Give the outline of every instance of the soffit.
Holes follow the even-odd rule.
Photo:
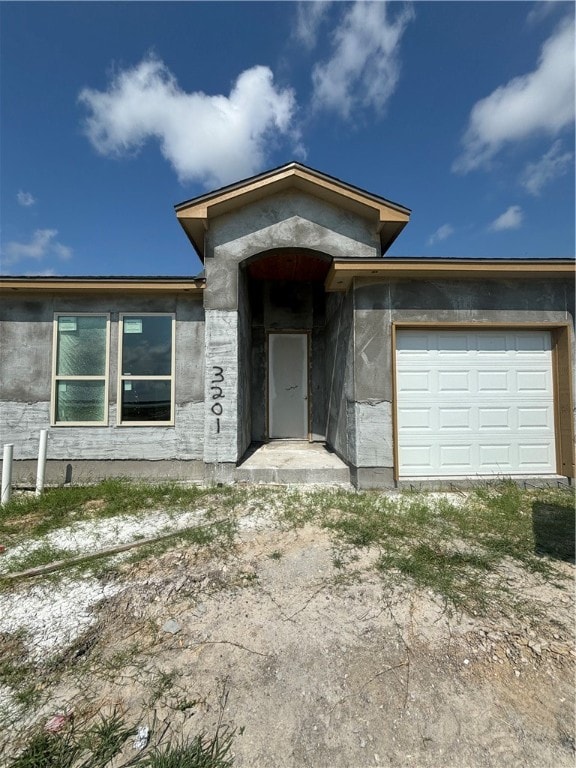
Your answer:
[[[19,292],[94,294],[98,293],[115,294],[147,294],[170,293],[187,293],[201,297],[204,286],[204,280],[183,278],[169,279],[158,278],[146,280],[130,278],[17,278],[0,278],[0,292],[5,294]]]
[[[309,252],[296,249],[284,249],[280,251],[274,251],[261,255],[247,263],[245,268],[252,280],[287,280],[300,282],[307,281],[324,281],[330,268],[331,260]]]
[[[570,260],[547,261],[525,260],[433,260],[423,259],[383,260],[343,261],[333,260],[325,282],[325,289],[329,292],[347,291],[355,278],[392,279],[458,279],[549,279],[568,278],[575,279],[575,262]]]

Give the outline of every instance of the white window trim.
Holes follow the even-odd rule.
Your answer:
[[[149,426],[175,426],[175,376],[176,342],[175,333],[176,325],[174,312],[126,312],[119,313],[118,334],[118,375],[117,398],[117,426],[128,427]],[[171,375],[123,375],[122,370],[122,364],[124,329],[124,320],[138,317],[171,317]],[[171,405],[170,404],[171,419],[167,421],[122,421],[122,407],[123,385],[125,381],[139,381],[170,381]]]
[[[72,427],[81,426],[96,427],[109,426],[109,370],[110,348],[110,313],[104,312],[79,312],[72,310],[67,312],[55,312],[53,320],[52,365],[52,386],[50,416],[50,425],[57,427]],[[59,317],[106,317],[106,337],[105,370],[103,375],[92,376],[84,375],[67,375],[57,374],[58,337]],[[58,381],[104,381],[104,419],[98,422],[94,421],[56,421],[57,383]]]

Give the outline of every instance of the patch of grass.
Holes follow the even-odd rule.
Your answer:
[[[7,572],[12,573],[26,570],[54,563],[61,560],[67,560],[75,555],[68,551],[54,546],[48,543],[44,542],[27,553],[11,559],[9,565]]]
[[[287,504],[284,520],[296,527],[312,521],[331,532],[336,542],[334,565],[343,571],[353,561],[352,550],[371,547],[380,552],[376,566],[384,578],[410,578],[420,587],[432,590],[453,605],[479,611],[488,611],[491,597],[508,600],[509,590],[499,571],[506,561],[550,579],[559,577],[553,566],[553,558],[569,559],[574,553],[574,507],[567,499],[566,491],[554,488],[524,489],[509,480],[473,488],[459,500],[422,492],[408,492],[393,496],[376,492],[349,493],[338,490],[324,490],[300,496],[295,505]]]
[[[14,495],[8,503],[0,509],[0,534],[10,543],[29,537],[39,537],[79,520],[99,519],[159,508],[167,510],[186,510],[196,508],[200,500],[207,496],[214,497],[225,495],[225,489],[209,489],[194,485],[186,486],[171,482],[154,484],[133,482],[120,478],[115,478],[86,486],[71,486],[48,489],[39,497],[28,495]]]
[[[38,686],[37,671],[33,664],[26,661],[28,654],[24,642],[24,631],[13,633],[0,633],[0,683],[10,689],[13,700],[27,708],[38,700],[40,693]]]
[[[281,521],[288,526],[296,528],[314,522],[318,522],[324,515],[330,505],[331,497],[330,491],[319,490],[310,494],[305,494],[297,490],[292,490],[289,492],[283,492],[281,500],[281,508],[279,514]]]
[[[174,532],[174,534],[160,541],[144,544],[131,551],[127,559],[128,563],[138,563],[153,556],[157,557],[179,545],[185,543],[198,546],[208,546],[217,545],[224,550],[232,545],[237,527],[235,521],[223,520],[207,525],[201,525],[184,530]]]
[[[53,733],[38,729],[33,733],[21,753],[8,764],[6,768],[105,768],[112,763],[119,768],[138,766],[145,768],[231,768],[233,761],[230,753],[234,732],[219,725],[213,737],[203,733],[190,739],[167,744],[157,743],[145,748],[135,756],[118,759],[128,740],[136,734],[136,728],[129,726],[121,715],[115,710],[111,715],[101,716],[97,722],[89,726],[79,726],[71,719],[59,732]]]
[[[485,609],[487,605],[487,593],[483,584],[479,584],[479,578],[482,572],[489,572],[492,567],[492,558],[480,554],[451,551],[421,543],[405,552],[391,552],[381,555],[377,564],[378,569],[387,572],[392,568],[396,569],[404,576],[408,576],[419,586],[433,590],[457,608],[468,607],[476,610],[480,608]]]
[[[230,754],[234,732],[226,731],[220,729],[213,737],[202,734],[195,737],[192,741],[155,748],[151,754],[144,759],[142,765],[148,768],[230,768],[233,764],[233,759]]]
[[[101,659],[101,665],[102,669],[108,672],[114,672],[121,671],[135,662],[142,649],[138,642],[132,642],[124,648],[120,649]]]
[[[152,707],[157,701],[163,697],[173,689],[175,681],[177,677],[177,670],[172,669],[167,671],[161,670],[156,671],[150,684],[150,693],[149,706]]]

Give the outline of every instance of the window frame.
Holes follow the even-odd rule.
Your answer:
[[[52,361],[52,378],[50,416],[50,425],[56,427],[100,427],[109,425],[109,390],[110,368],[110,337],[111,325],[109,312],[78,312],[73,310],[68,312],[62,311],[54,312],[53,320]],[[104,375],[66,375],[57,373],[57,368],[59,345],[59,317],[100,317],[106,319],[106,334]],[[104,419],[100,421],[57,421],[57,393],[59,381],[104,381]]]
[[[175,426],[175,378],[176,350],[176,312],[119,312],[118,323],[118,372],[117,395],[117,413],[116,424],[121,427],[156,426]],[[122,371],[122,365],[124,334],[124,320],[138,317],[171,317],[171,375],[125,375]],[[171,419],[166,421],[123,421],[122,416],[124,381],[170,381],[170,409]]]

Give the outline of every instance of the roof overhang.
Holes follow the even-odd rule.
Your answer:
[[[372,194],[315,170],[294,162],[221,189],[186,201],[175,206],[177,218],[201,259],[204,260],[204,236],[209,226],[210,219],[230,212],[275,194],[294,190],[317,197],[332,205],[371,220],[380,237],[383,254],[387,250],[409,221],[411,210],[401,205]]]
[[[493,279],[534,279],[575,278],[576,274],[575,262],[571,260],[507,260],[501,259],[483,260],[471,260],[387,259],[366,260],[333,260],[325,282],[325,289],[329,292],[347,291],[355,278],[371,278],[375,280],[396,279],[438,280]]]
[[[66,293],[146,294],[169,293],[187,293],[201,295],[204,285],[204,281],[200,279],[180,278],[127,278],[63,277],[38,278],[30,277],[0,277],[0,292],[5,293],[19,292]]]

